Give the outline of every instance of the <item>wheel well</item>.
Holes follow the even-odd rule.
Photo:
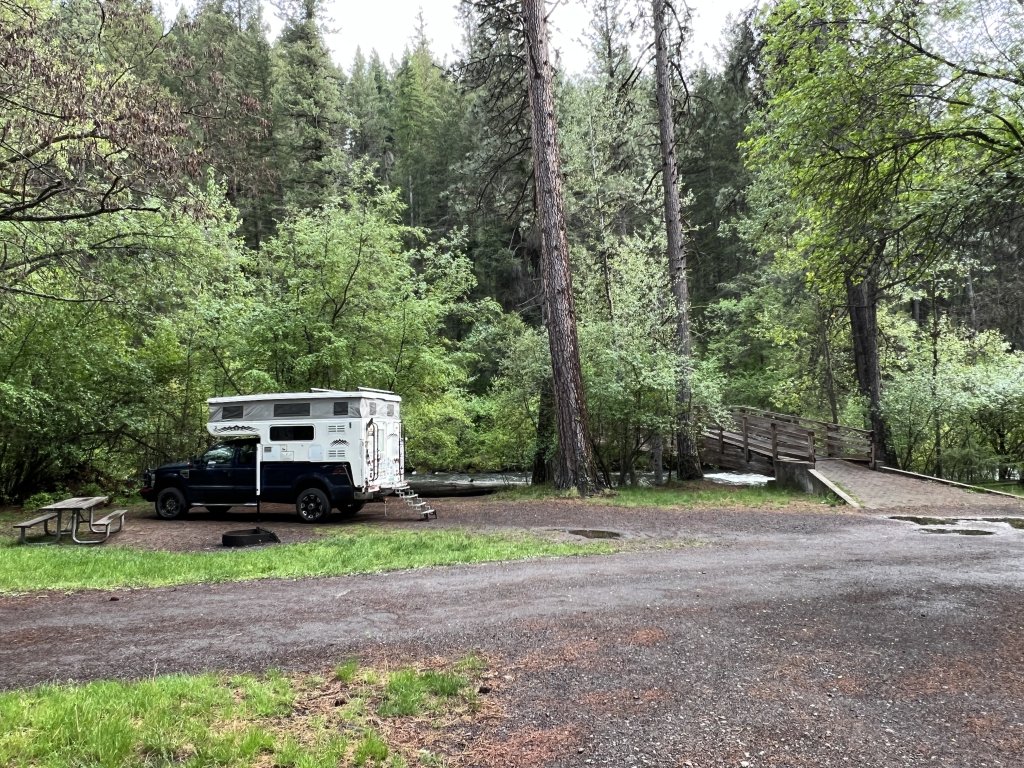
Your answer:
[[[297,497],[302,492],[311,488],[315,488],[323,492],[327,497],[329,501],[332,501],[332,495],[330,489],[322,479],[314,477],[306,477],[296,481],[293,491],[293,496]]]

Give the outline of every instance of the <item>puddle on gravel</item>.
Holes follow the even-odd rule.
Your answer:
[[[622,534],[618,532],[612,531],[592,529],[575,529],[566,531],[570,534],[592,539],[606,539],[621,538]]]
[[[941,525],[954,524],[959,521],[955,519],[950,519],[914,516],[890,516],[890,519],[902,521],[911,522],[921,526],[930,525]]]
[[[896,515],[888,518],[895,520],[913,523],[922,527],[920,532],[932,534],[951,534],[971,536],[994,535],[997,531],[958,527],[965,524],[992,523],[1007,525],[1016,530],[1024,530],[1024,518],[940,518],[917,516],[908,516]]]
[[[1013,528],[1020,530],[1024,530],[1024,518],[983,518],[984,522],[1000,523],[1004,523],[1009,525]]]

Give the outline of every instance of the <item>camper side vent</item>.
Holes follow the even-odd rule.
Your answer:
[[[344,459],[346,456],[346,449],[329,449],[327,452],[327,459]]]
[[[328,427],[328,433],[342,433],[346,432],[346,425],[342,424],[329,424]]]

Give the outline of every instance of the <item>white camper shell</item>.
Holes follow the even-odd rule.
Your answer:
[[[317,389],[303,393],[282,393],[210,398],[207,431],[216,438],[259,438],[258,465],[348,462],[355,499],[366,500],[408,487],[404,475],[404,442],[401,417],[401,396],[389,391],[360,388],[353,392]],[[257,496],[263,472],[257,470]]]

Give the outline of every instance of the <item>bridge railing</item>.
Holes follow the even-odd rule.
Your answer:
[[[837,458],[874,463],[872,431],[746,407],[730,408],[732,424],[717,425],[705,432],[705,445],[722,456],[729,449],[740,449],[746,462],[750,462],[756,457],[784,458],[811,461],[823,458]]]

